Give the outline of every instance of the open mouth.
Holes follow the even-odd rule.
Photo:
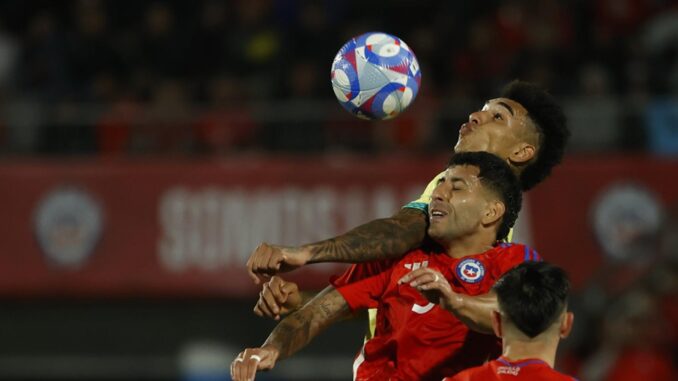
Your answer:
[[[432,221],[436,221],[442,219],[447,216],[448,213],[445,211],[437,209],[431,209],[429,215],[430,213],[430,220]]]

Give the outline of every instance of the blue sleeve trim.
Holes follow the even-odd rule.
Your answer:
[[[542,262],[543,260],[536,250],[533,249],[534,254],[535,258],[536,261],[538,262]]]
[[[428,214],[428,204],[426,203],[414,201],[403,206],[403,208],[408,208],[417,209],[421,211],[426,214]]]
[[[530,261],[530,255],[529,248],[526,246],[524,246],[524,262]]]

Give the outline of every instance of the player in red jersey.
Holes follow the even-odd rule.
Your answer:
[[[231,364],[233,380],[252,380],[256,371],[270,369],[280,360],[288,357],[304,346],[324,328],[360,309],[378,307],[376,336],[365,344],[354,364],[354,380],[438,380],[469,367],[479,365],[491,356],[499,354],[499,343],[496,337],[473,332],[460,318],[446,310],[455,298],[462,296],[467,299],[486,293],[500,276],[514,266],[538,255],[524,245],[497,244],[508,232],[519,212],[521,201],[520,185],[508,166],[497,157],[484,152],[456,154],[451,160],[450,166],[434,191],[430,207],[430,226],[427,233],[439,246],[413,250],[378,274],[346,285],[333,279],[334,287],[329,287],[308,303],[281,321],[261,347],[245,349]]]
[[[565,273],[562,269],[543,262],[537,263],[523,263],[505,274],[493,287],[498,296],[499,310],[492,313],[493,328],[497,336],[502,338],[503,352],[501,357],[482,366],[464,371],[444,381],[511,381],[515,380],[572,381],[576,379],[558,372],[553,369],[558,344],[560,339],[569,335],[573,321],[573,314],[567,311],[567,300],[569,289],[569,282]]]

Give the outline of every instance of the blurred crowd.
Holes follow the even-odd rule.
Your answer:
[[[607,259],[598,269],[587,287],[574,295],[569,305],[575,314],[574,334],[563,342],[559,355],[560,367],[584,381],[674,380],[678,378],[678,279],[678,204],[667,210],[661,224],[655,229],[644,230],[629,226],[625,233],[628,250],[625,258],[614,257],[601,248]]]
[[[64,2],[7,0],[0,3],[0,152],[7,154],[225,154],[242,151],[319,152],[342,150],[369,152],[425,152],[447,150],[455,140],[459,124],[511,78],[538,81],[564,100],[574,132],[573,151],[653,151],[672,154],[678,152],[678,138],[669,126],[678,116],[678,6],[671,0],[523,0],[468,2],[464,1],[398,0],[389,2],[274,0],[136,1],[130,2],[87,0]],[[376,29],[401,36],[416,52],[423,72],[422,90],[412,109],[386,124],[363,122],[348,115],[335,102],[329,81],[329,67],[339,47],[353,36]]]
[[[3,0],[0,4],[0,155],[7,157],[33,155],[91,155],[114,156],[159,155],[209,156],[263,152],[300,153],[350,152],[373,153],[447,153],[457,139],[458,126],[509,80],[516,78],[538,82],[562,99],[573,131],[571,152],[636,152],[678,155],[678,2],[670,0],[506,0],[467,1],[393,0],[386,3],[351,0],[114,1],[110,0],[46,1]],[[678,328],[678,209],[674,208],[658,232],[643,238],[644,261],[609,259],[586,290],[574,298],[575,333],[564,345],[561,367],[587,381],[676,379]],[[416,52],[423,74],[421,91],[412,107],[392,121],[367,123],[348,114],[337,104],[330,86],[330,64],[338,49],[351,37],[369,31],[383,31],[401,37]]]

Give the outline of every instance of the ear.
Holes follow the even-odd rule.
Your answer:
[[[571,332],[573,326],[574,318],[574,314],[571,312],[566,312],[561,322],[559,330],[559,334],[560,338],[564,338],[568,337]]]
[[[505,212],[505,206],[502,202],[495,200],[489,202],[486,209],[481,222],[485,225],[490,225],[501,219]]]
[[[491,315],[492,327],[494,332],[497,337],[502,338],[503,333],[502,329],[501,314],[497,311],[492,310]]]
[[[512,163],[516,165],[520,165],[526,163],[535,157],[536,151],[535,146],[524,142],[517,145],[512,151],[508,159]]]

